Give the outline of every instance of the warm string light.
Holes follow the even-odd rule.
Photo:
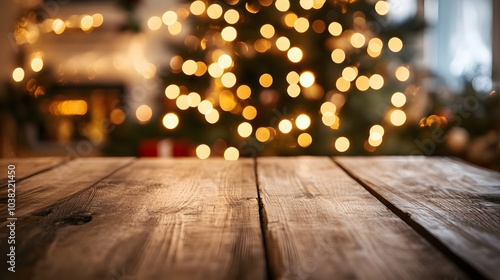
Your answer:
[[[34,18],[31,13],[26,16],[21,18],[16,25],[13,33],[15,43],[19,46],[26,44],[35,45],[44,34],[52,32],[58,36],[69,30],[75,31],[80,30],[88,33],[102,26],[104,22],[103,14],[97,13],[90,15],[72,15],[66,18],[48,18],[41,21]],[[36,98],[46,94],[46,87],[36,78],[39,72],[43,70],[45,66],[44,53],[38,50],[35,50],[25,56],[29,58],[26,67],[18,67],[12,71],[12,78],[16,83],[20,83],[26,80],[25,88],[31,96]],[[123,122],[116,111],[111,121],[115,124]],[[94,70],[97,68],[94,64]],[[89,73],[89,80],[91,76]]]
[[[376,59],[381,56],[386,49],[394,53],[400,52],[404,47],[401,38],[393,37],[385,42],[370,31],[363,13],[359,12],[354,13],[354,27],[350,28],[337,21],[310,20],[291,11],[291,4],[289,0],[259,1],[260,6],[247,3],[243,10],[239,10],[197,0],[182,9],[184,16],[180,16],[178,11],[166,11],[163,15],[150,17],[148,27],[152,30],[158,30],[164,25],[168,26],[171,35],[178,35],[188,14],[211,20],[217,20],[220,30],[204,37],[190,39],[190,46],[211,51],[205,60],[197,60],[175,56],[170,62],[171,70],[175,73],[181,73],[187,76],[209,76],[216,91],[212,88],[210,93],[182,93],[181,85],[171,84],[164,89],[166,98],[174,101],[180,111],[195,107],[209,124],[216,124],[225,113],[240,115],[243,121],[236,125],[233,131],[241,138],[255,137],[257,141],[264,143],[271,141],[280,134],[297,133],[295,137],[298,147],[307,148],[313,143],[313,136],[306,131],[319,119],[326,126],[333,130],[340,130],[340,111],[345,101],[345,95],[353,91],[364,92],[372,94],[383,90],[388,78],[384,73],[373,73],[361,72],[359,65],[348,65],[352,53],[364,52],[369,57]],[[274,94],[273,86],[280,83],[272,73],[260,73],[257,78],[261,89],[253,89],[239,81],[239,76],[231,70],[237,66],[239,56],[249,52],[264,53],[277,50],[291,63],[299,65],[309,57],[301,43],[291,41],[289,36],[281,32],[282,27],[300,34],[314,32],[320,34],[327,31],[332,40],[339,39],[347,43],[333,43],[331,49],[331,62],[342,67],[341,75],[335,78],[333,88],[337,93],[322,103],[319,109],[319,116],[302,113],[289,118],[282,118],[273,126],[255,127],[252,123],[259,115],[259,108],[248,101],[257,100],[264,104],[272,102]],[[323,96],[324,92],[329,91],[316,83],[316,75],[312,70],[289,72],[286,76],[286,93],[289,98]],[[261,36],[253,41],[241,41],[237,24],[241,21],[243,13],[254,14],[266,8],[274,8],[281,13],[281,28],[272,23],[266,23],[257,28]],[[406,121],[406,113],[401,109],[406,103],[406,95],[400,92],[391,95],[390,103],[395,107],[387,112],[387,121],[394,126],[402,126]],[[382,144],[385,129],[380,125],[373,125],[370,130],[367,150],[371,151]],[[394,69],[392,77],[401,82],[409,81],[411,75],[410,68],[405,64]],[[352,142],[345,136],[334,139],[333,146],[339,153],[348,152]],[[298,3],[303,10],[320,9],[326,4],[325,0],[302,0]],[[168,129],[175,129],[180,121],[178,116],[173,113],[169,113],[164,116],[164,126]],[[377,1],[373,10],[382,17],[390,12],[390,4],[386,1]],[[196,149],[196,155],[203,159],[210,156],[212,148],[206,144],[201,144]],[[233,160],[240,156],[237,148],[229,147],[224,152],[224,159]]]

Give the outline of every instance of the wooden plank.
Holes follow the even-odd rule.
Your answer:
[[[259,158],[257,162],[258,182],[265,220],[265,234],[269,263],[272,275],[277,279],[464,279],[466,275],[440,252],[407,225],[326,157],[300,157],[287,159],[281,158]]]
[[[467,270],[478,276],[483,276],[493,279],[500,279],[500,173],[477,168],[449,158],[407,157],[364,157],[356,158],[340,157],[335,160],[351,174],[392,207],[401,213],[402,218],[415,225],[415,229],[421,229],[424,235],[431,240],[442,246],[444,251],[456,258],[458,262],[462,262]]]
[[[15,216],[20,217],[40,211],[58,203],[71,196],[89,187],[111,173],[131,162],[132,158],[79,158],[58,166],[50,170],[28,178],[20,182],[16,182],[16,209]],[[7,189],[5,188],[0,191],[0,222],[4,223],[7,216]],[[20,163],[16,169],[23,170],[23,163]]]
[[[40,158],[12,158],[0,159],[0,186],[6,185],[7,181],[7,174],[8,166],[12,164],[16,166],[15,170],[16,174],[16,181],[18,181],[35,174],[42,172],[55,166],[62,163],[66,159],[61,157],[44,157]]]
[[[74,196],[58,206],[50,213],[28,227],[19,229],[24,235],[18,240],[23,240],[18,253],[21,259],[27,261],[18,269],[23,277],[38,279],[233,279],[265,279],[264,251],[259,216],[256,184],[253,161],[248,159],[232,162],[216,159],[203,161],[192,159],[140,159],[90,188]],[[36,252],[32,248],[42,248]]]

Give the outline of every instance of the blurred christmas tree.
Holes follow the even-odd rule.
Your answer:
[[[413,51],[407,47],[422,25],[413,19],[400,23],[392,23],[387,17],[391,7],[387,1],[353,0],[305,0],[203,1],[186,1],[184,8],[164,13],[162,19],[172,34],[182,34],[181,27],[187,35],[171,42],[170,47],[175,52],[162,79],[165,83],[165,92],[160,103],[164,111],[159,120],[164,126],[165,136],[189,138],[198,145],[196,152],[199,157],[225,154],[226,158],[241,156],[270,155],[331,154],[342,152],[349,154],[383,153],[388,154],[410,153],[414,146],[411,130],[419,128],[407,116],[405,110],[414,93],[413,78],[410,65]]]

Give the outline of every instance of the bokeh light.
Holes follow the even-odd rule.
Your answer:
[[[201,15],[205,10],[206,6],[204,2],[200,0],[196,0],[198,1],[194,1],[190,6],[190,10],[192,14],[197,15]]]
[[[348,150],[350,146],[350,141],[345,137],[338,137],[335,142],[335,146],[336,150],[342,153]]]
[[[196,151],[196,156],[201,159],[206,159],[210,156],[211,152],[211,150],[209,146],[205,144],[200,144],[202,145],[197,146]]]
[[[388,14],[390,9],[390,4],[386,1],[378,1],[375,5],[375,10],[378,14],[383,16],[384,15]]]
[[[151,108],[147,105],[143,104],[136,109],[136,116],[137,120],[141,123],[146,123],[150,121],[153,113]]]
[[[329,33],[334,36],[338,36],[342,33],[343,29],[341,24],[337,22],[333,22],[329,24],[328,29]]]
[[[239,150],[234,147],[228,147],[224,152],[224,156],[225,160],[231,161],[235,161],[238,160],[239,156]]]
[[[388,46],[391,51],[396,53],[401,51],[403,47],[403,43],[401,39],[397,37],[392,37],[388,42]]]
[[[162,25],[162,20],[161,18],[157,16],[154,16],[150,18],[149,19],[147,23],[147,24],[150,29],[154,31],[160,29],[160,28]],[[82,29],[84,29],[83,20],[82,18]],[[91,27],[91,24],[90,25]]]
[[[306,114],[302,114],[296,117],[295,123],[298,129],[303,130],[308,129],[311,124],[311,119]]]
[[[273,82],[273,79],[271,75],[267,73],[264,74],[259,77],[259,82],[262,87],[267,88],[271,86]]]
[[[13,70],[12,77],[15,82],[20,82],[24,79],[25,75],[23,68],[19,67]]]
[[[403,125],[406,121],[406,114],[404,111],[397,109],[393,111],[392,112],[390,115],[390,119],[391,123],[395,126],[399,126]]]
[[[300,84],[304,87],[306,88],[310,87],[314,84],[315,80],[315,78],[314,74],[310,71],[306,71],[302,73],[301,74],[299,80]]]
[[[241,137],[246,138],[250,136],[253,130],[252,126],[251,124],[247,122],[242,122],[244,123],[239,124],[237,129],[238,133]]]
[[[292,129],[292,124],[290,120],[285,119],[280,121],[278,127],[281,132],[285,134],[289,133]]]
[[[346,56],[345,52],[341,49],[334,49],[336,50],[332,51],[331,56],[332,61],[338,64],[343,63],[346,57]]]
[[[270,130],[268,128],[264,127],[259,127],[256,131],[255,135],[258,141],[263,142],[265,142],[269,140],[271,136]]]
[[[221,35],[224,40],[228,42],[231,42],[235,40],[237,36],[237,31],[234,27],[230,26],[226,27],[222,30]]]
[[[312,140],[313,140],[311,135],[307,133],[303,133],[299,135],[297,139],[297,143],[298,143],[300,147],[304,148],[308,147],[312,144]]]
[[[293,47],[288,50],[287,55],[290,61],[294,63],[297,63],[301,61],[303,57],[303,53],[301,49],[297,47]]]
[[[396,69],[395,74],[396,78],[400,81],[403,82],[408,80],[410,76],[410,72],[408,68],[404,66],[401,66]]]
[[[400,107],[404,106],[406,103],[406,97],[403,93],[399,92],[397,92],[392,95],[391,100],[392,105],[399,108]]]
[[[167,113],[163,118],[162,122],[165,128],[169,129],[173,129],[177,127],[179,123],[179,117],[174,113]]]

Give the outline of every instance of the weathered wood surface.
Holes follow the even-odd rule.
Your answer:
[[[462,279],[467,278],[459,268],[390,211],[361,186],[346,174],[328,158],[298,157],[300,158],[258,158],[257,163],[258,184],[263,207],[266,241],[270,270],[275,279]]]
[[[16,166],[15,173],[16,182],[27,177],[38,173],[51,168],[61,163],[66,159],[58,157],[44,157],[42,158],[22,158],[0,159],[0,186],[4,186],[7,182],[7,174],[8,166],[12,164]]]
[[[493,279],[500,279],[500,174],[471,166],[449,158],[407,157],[361,157],[357,158],[339,157],[334,159],[355,178],[361,182],[376,195],[380,197],[404,219],[418,229],[431,240],[444,246],[444,250],[463,263],[463,267],[479,277],[483,276]]]
[[[20,263],[17,279],[197,279],[264,279],[266,271],[262,235],[260,226],[256,182],[252,160],[242,160],[235,162],[220,160],[199,161],[190,159],[172,160],[139,159],[96,184],[88,182],[85,190],[71,195],[44,216],[30,217],[17,229],[21,243],[18,252]],[[95,164],[96,173],[101,168]],[[72,180],[68,174],[65,179]]]
[[[0,279],[261,279],[449,279],[484,278],[499,279],[500,197],[500,174],[472,167],[452,159],[395,157],[361,158],[296,157],[247,159],[231,162],[222,160],[170,159],[94,158],[78,159],[39,169],[16,184],[16,274],[7,272],[6,259],[7,219],[6,188],[0,188],[0,269]],[[19,169],[29,161],[16,164]]]
[[[20,182],[16,183],[16,217],[21,217],[30,214],[36,213],[65,200],[65,199],[86,189],[118,169],[131,162],[132,158],[79,158],[24,180]],[[7,215],[7,206],[5,203],[7,200],[7,189],[5,188],[0,190],[0,223],[3,224]]]

